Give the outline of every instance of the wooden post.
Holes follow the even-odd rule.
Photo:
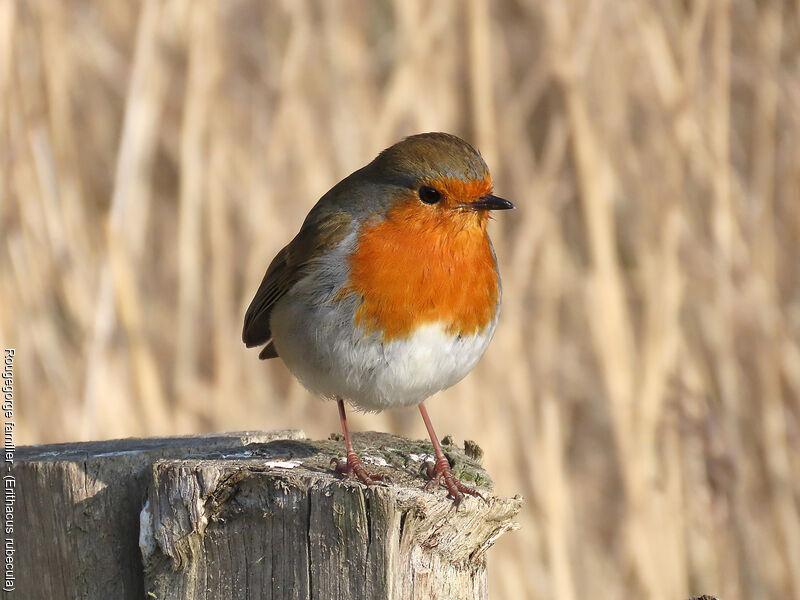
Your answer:
[[[273,439],[304,437],[302,432],[280,431],[276,432],[246,432],[160,439],[132,439],[85,443],[19,447],[12,470],[16,483],[15,541],[16,545],[16,593],[18,598],[42,599],[57,598],[107,598],[139,600],[144,597],[144,583],[139,547],[139,516],[152,476],[152,466],[156,460],[183,457],[200,452],[206,453],[218,450],[239,451],[248,444],[268,442]]]
[[[332,474],[330,460],[344,456],[341,441],[302,441],[298,432],[264,432],[192,438],[122,441],[58,446],[19,448],[17,465],[19,519],[18,592],[24,598],[140,598],[190,600],[225,598],[354,600],[364,598],[486,599],[486,551],[501,534],[516,527],[513,521],[523,502],[518,498],[466,499],[456,512],[443,489],[426,493],[420,472],[431,449],[430,444],[376,433],[357,435],[354,442],[368,468],[392,479],[386,486],[369,488]],[[485,488],[491,484],[477,463],[451,444],[445,448],[458,476]]]

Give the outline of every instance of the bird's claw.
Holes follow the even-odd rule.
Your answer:
[[[478,497],[487,502],[486,498],[477,490],[460,482],[452,473],[449,463],[445,457],[440,457],[433,463],[427,462],[426,473],[429,480],[424,487],[429,491],[433,490],[440,484],[442,479],[448,491],[448,497],[453,500],[453,505],[457,510],[464,498],[465,494]]]
[[[350,479],[356,479],[366,485],[374,485],[388,481],[385,476],[378,474],[369,474],[358,457],[354,452],[349,452],[346,457],[346,460],[331,459],[331,465],[334,469],[336,473],[341,474]]]

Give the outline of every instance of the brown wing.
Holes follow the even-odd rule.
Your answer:
[[[258,290],[245,314],[242,338],[247,347],[266,345],[259,355],[262,360],[279,356],[272,341],[270,326],[270,317],[273,306],[303,275],[305,267],[322,253],[333,247],[344,238],[348,231],[352,218],[342,211],[325,210],[318,204],[309,214],[296,237],[278,253],[269,266]]]

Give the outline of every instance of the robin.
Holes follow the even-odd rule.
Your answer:
[[[247,347],[266,345],[259,354],[260,359],[281,358],[292,373],[309,391],[337,401],[346,447],[346,460],[337,463],[336,471],[370,485],[380,477],[369,475],[352,446],[346,421],[344,400],[364,411],[378,411],[417,404],[435,450],[435,464],[428,466],[429,489],[444,480],[450,498],[458,505],[466,494],[481,495],[455,478],[423,404],[428,397],[457,383],[473,368],[490,343],[497,324],[501,300],[501,286],[495,253],[487,233],[489,211],[515,208],[512,203],[494,195],[490,173],[480,154],[464,140],[444,132],[413,135],[381,152],[373,161],[336,184],[313,207],[295,238],[274,257],[244,317],[243,340]]]

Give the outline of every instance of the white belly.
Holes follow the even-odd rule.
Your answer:
[[[495,329],[499,309],[490,324],[475,335],[460,337],[447,333],[445,325],[437,322],[423,325],[407,338],[383,342],[378,334],[366,334],[353,326],[356,298],[332,303],[328,302],[311,309],[303,300],[307,297],[302,290],[294,289],[275,304],[271,319],[271,328],[276,349],[288,368],[307,389],[326,397],[342,397],[364,411],[380,411],[388,408],[414,405],[460,381],[475,365],[486,349]]]

